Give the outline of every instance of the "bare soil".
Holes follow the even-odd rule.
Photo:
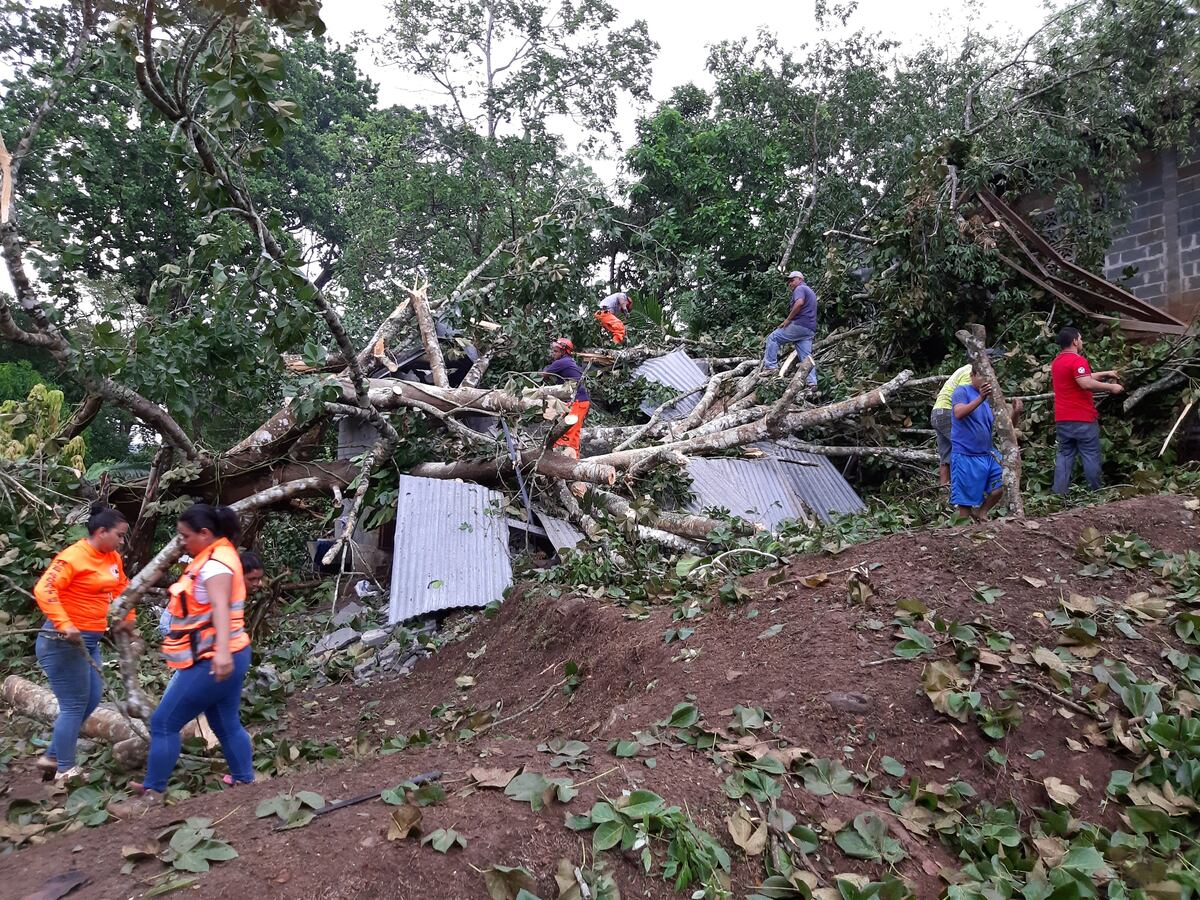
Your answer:
[[[684,699],[694,702],[710,725],[723,726],[735,704],[764,707],[786,743],[878,773],[881,756],[892,755],[925,783],[967,781],[985,801],[1045,807],[1044,777],[1056,776],[1082,793],[1075,815],[1112,826],[1116,812],[1102,803],[1108,774],[1132,761],[1083,740],[1087,718],[1034,691],[1021,690],[1022,723],[998,742],[935,711],[920,686],[924,660],[894,661],[896,603],[917,598],[944,619],[1009,631],[1026,652],[1058,643],[1045,615],[1068,593],[1114,597],[1157,588],[1150,572],[1116,570],[1105,580],[1084,577],[1074,551],[1081,531],[1136,532],[1157,548],[1177,553],[1198,547],[1198,517],[1177,497],[1157,495],[1077,510],[1033,522],[1006,522],[904,534],[830,553],[803,557],[744,579],[750,598],[734,606],[715,601],[703,615],[687,622],[671,622],[672,606],[656,607],[645,620],[630,620],[621,606],[518,589],[495,617],[423,663],[406,679],[331,686],[294,696],[285,727],[290,738],[353,743],[363,731],[373,743],[420,729],[443,733],[433,746],[306,769],[293,776],[194,798],[145,817],[61,834],[0,859],[3,896],[25,897],[58,873],[80,868],[91,880],[71,897],[143,896],[159,863],[141,863],[132,875],[120,875],[122,846],[143,845],[169,822],[193,815],[211,818],[240,855],[200,877],[196,888],[204,897],[487,897],[480,871],[496,864],[525,867],[537,877],[540,897],[555,897],[554,869],[563,856],[579,863],[591,837],[564,828],[565,814],[586,812],[594,800],[645,787],[678,805],[725,845],[734,861],[733,894],[741,897],[763,878],[761,858],[748,860],[733,844],[723,821],[737,806],[720,789],[727,774],[706,753],[657,745],[623,760],[608,752],[609,742],[651,728]],[[314,790],[330,801],[388,788],[420,772],[442,771],[448,801],[424,809],[424,831],[452,826],[468,838],[468,847],[443,855],[412,840],[386,841],[388,807],[375,800],[320,817],[307,827],[281,832],[253,815],[258,802],[283,790]],[[470,790],[472,766],[530,770],[587,783],[573,802],[536,812],[494,790]],[[886,806],[866,797],[817,799],[789,776],[780,803],[804,822],[846,821],[868,807],[891,820]],[[919,896],[937,896],[944,886],[937,870],[956,866],[942,846],[908,840],[911,856],[897,867]],[[1105,640],[1105,650],[1141,670],[1169,670],[1159,654],[1165,644],[1178,645],[1168,628],[1146,626],[1143,640]],[[624,896],[673,896],[671,887],[619,853],[606,853]],[[592,761],[580,773],[550,768],[538,745],[557,736],[588,742]],[[991,702],[1018,677],[1049,684],[1036,668],[1004,659],[1003,668],[979,670],[974,687]],[[492,711],[499,723],[464,741],[431,712],[447,704],[454,710]],[[874,872],[827,845],[810,861],[823,879],[843,870]],[[3,775],[7,801],[41,791],[24,762]],[[850,603],[845,569],[868,565],[875,594],[862,604]],[[568,695],[561,684],[567,660],[582,665],[582,683]],[[682,624],[696,630],[685,642],[664,643],[664,631]],[[1005,591],[990,605],[973,595],[979,583]],[[1009,757],[1006,771],[984,761],[993,746]],[[815,589],[802,586],[802,577],[831,572]],[[673,661],[684,647],[701,651],[695,659]],[[455,684],[462,674],[476,679],[469,689]]]

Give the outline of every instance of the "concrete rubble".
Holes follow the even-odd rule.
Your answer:
[[[433,636],[438,630],[438,622],[434,618],[393,627],[373,627],[360,631],[349,624],[354,621],[361,626],[382,616],[377,610],[352,601],[333,615],[330,623],[332,630],[314,645],[310,656],[321,658],[322,664],[340,667],[352,664],[353,678],[359,682],[368,681],[381,674],[403,677],[409,674],[420,660],[432,655]],[[268,681],[277,677],[277,673],[260,671],[259,675]]]

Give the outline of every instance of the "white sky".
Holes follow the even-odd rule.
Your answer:
[[[784,45],[798,48],[817,39],[813,0],[609,0],[621,13],[620,26],[641,18],[647,21],[650,37],[661,46],[652,70],[652,91],[655,101],[664,101],[675,87],[692,81],[704,88],[712,85],[705,68],[709,46],[722,40],[753,36],[762,26],[778,35]],[[875,31],[900,42],[899,52],[918,46],[927,39],[949,46],[958,45],[967,33],[993,32],[1000,36],[1027,36],[1039,27],[1047,15],[1047,4],[1058,9],[1063,3],[1052,0],[862,0],[848,22],[848,29]],[[434,105],[445,101],[429,84],[396,69],[377,65],[369,48],[361,47],[357,57],[364,72],[380,85],[380,105]],[[379,35],[387,28],[389,4],[375,0],[359,0],[355,3],[325,4],[323,14],[331,39],[349,44],[360,30],[368,36]],[[624,145],[632,141],[637,110],[628,106],[618,124]],[[562,128],[569,145],[577,144],[578,134],[567,121]],[[596,170],[609,179],[615,173],[612,163],[600,162]]]

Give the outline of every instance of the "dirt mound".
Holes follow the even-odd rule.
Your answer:
[[[143,845],[169,822],[190,815],[210,818],[240,856],[217,865],[197,883],[204,896],[320,897],[487,896],[481,872],[494,865],[525,866],[536,879],[539,897],[557,897],[553,873],[561,857],[581,863],[592,836],[564,828],[564,815],[586,813],[594,801],[641,789],[655,791],[719,840],[732,857],[733,894],[741,897],[764,879],[762,856],[748,858],[735,846],[725,821],[737,808],[737,783],[771,749],[795,766],[777,779],[777,806],[827,836],[862,812],[874,812],[908,853],[895,867],[920,896],[937,896],[957,862],[937,841],[887,804],[887,791],[906,783],[1000,805],[1047,806],[1044,779],[1055,777],[1080,795],[1073,815],[1110,826],[1118,813],[1103,795],[1111,770],[1133,765],[1095,737],[1086,709],[1054,699],[1054,683],[1032,655],[1060,644],[1051,613],[1071,593],[1119,598],[1157,587],[1146,567],[1089,572],[1074,553],[1084,531],[1137,532],[1162,551],[1181,552],[1197,547],[1197,518],[1182,498],[1154,496],[1064,513],[1047,519],[913,533],[815,556],[743,580],[744,600],[731,605],[716,599],[696,618],[682,617],[680,606],[653,607],[643,619],[618,606],[525,590],[514,593],[495,618],[421,664],[408,679],[331,687],[295,696],[287,725],[288,737],[375,747],[425,729],[433,743],[305,771],[294,776],[190,800],[145,818],[62,834],[0,861],[7,895],[24,896],[58,872],[80,868],[92,881],[73,896],[108,897],[140,895],[157,862],[122,876],[122,847]],[[254,814],[257,803],[284,790],[314,790],[330,801],[381,790],[431,769],[441,771],[448,798],[423,810],[423,829],[454,828],[468,843],[443,855],[412,840],[386,841],[390,808],[375,800],[324,815],[305,827],[280,832]],[[983,706],[997,711],[1016,702],[1021,720],[993,741],[976,726],[936,711],[921,683],[930,660],[954,658],[955,638],[975,634],[980,645],[960,672]],[[578,797],[537,811],[492,789],[472,790],[468,769],[527,770],[576,782]],[[1179,645],[1170,631],[1151,621],[1140,629],[1143,640],[1117,635],[1102,647],[1141,671],[1167,673],[1161,645]],[[659,877],[660,847],[651,874],[643,872],[636,853],[602,852],[625,896],[669,896],[673,889]],[[797,768],[828,760],[852,774],[873,773],[867,790],[858,779],[853,795],[807,790]],[[879,873],[887,868],[848,858],[824,840],[804,861],[825,882],[837,871]],[[903,623],[939,638],[935,647],[910,661],[892,655]],[[556,755],[537,749],[556,737],[588,744],[578,769],[549,765]],[[870,590],[847,586],[853,570],[868,573]],[[765,815],[766,804],[744,797],[750,816]],[[677,711],[679,728],[656,727]],[[719,753],[704,747],[705,734],[714,734]],[[918,611],[897,620],[897,607]]]

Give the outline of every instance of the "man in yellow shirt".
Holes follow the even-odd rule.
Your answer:
[[[955,390],[959,387],[971,383],[971,375],[972,365],[968,363],[954,371],[943,383],[931,412],[930,423],[935,432],[939,462],[939,487],[947,488],[950,483],[951,429],[953,420],[952,399]],[[998,348],[989,348],[986,352],[989,359],[996,360],[1002,356],[1002,351]]]

